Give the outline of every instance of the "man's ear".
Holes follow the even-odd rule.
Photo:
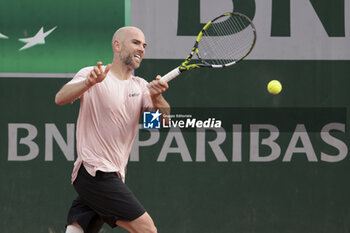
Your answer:
[[[118,40],[114,40],[112,44],[113,50],[115,52],[120,52],[121,48],[121,44]]]

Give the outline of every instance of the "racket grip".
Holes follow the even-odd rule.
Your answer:
[[[178,67],[169,72],[161,78],[161,81],[168,82],[176,77],[181,73]]]

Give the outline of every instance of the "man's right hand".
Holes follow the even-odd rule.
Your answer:
[[[103,81],[107,75],[110,69],[111,65],[112,64],[108,64],[103,72],[102,66],[102,62],[97,62],[97,66],[95,66],[91,72],[89,74],[85,82],[85,84],[89,87],[94,86],[92,85],[96,85],[95,84]]]

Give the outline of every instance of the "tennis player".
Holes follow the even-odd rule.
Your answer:
[[[73,186],[79,195],[73,202],[68,214],[66,233],[97,233],[105,222],[112,227],[119,226],[133,233],[153,233],[157,231],[152,219],[125,183],[126,168],[133,141],[138,129],[139,118],[142,111],[150,109],[158,109],[163,113],[169,115],[170,107],[161,94],[168,89],[168,84],[160,80],[159,75],[150,83],[139,77],[133,76],[133,71],[139,67],[144,56],[146,46],[145,37],[142,31],[135,27],[123,27],[116,31],[112,40],[112,45],[114,54],[112,63],[104,67],[100,61],[96,66],[83,68],[56,94],[55,102],[59,105],[70,103],[80,98],[80,108],[76,132],[78,157],[74,164],[72,179]]]

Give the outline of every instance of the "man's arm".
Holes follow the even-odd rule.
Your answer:
[[[55,103],[58,105],[64,105],[68,103],[71,103],[78,98],[86,91],[90,88],[87,84],[87,81],[85,80],[80,82],[72,84],[68,84],[64,85],[56,95],[55,99]]]
[[[163,96],[162,97],[162,93],[166,91],[169,87],[167,83],[160,80],[161,76],[157,75],[156,80],[154,80],[148,84],[148,87],[150,91],[150,94],[154,108],[159,109],[162,114],[168,116],[170,116],[170,106]],[[165,120],[165,124],[168,125],[169,121],[169,117],[164,117],[163,119]]]
[[[102,62],[98,62],[96,67],[94,67],[92,71],[88,74],[86,80],[77,83],[71,84],[67,84],[62,87],[56,95],[55,99],[55,103],[58,105],[64,105],[72,102],[78,98],[86,91],[91,87],[97,83],[103,81],[107,74],[110,68],[110,64],[106,68],[104,72],[102,69]]]

